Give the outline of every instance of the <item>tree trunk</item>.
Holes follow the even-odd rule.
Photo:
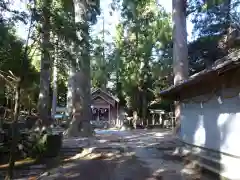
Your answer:
[[[58,94],[57,90],[58,86],[57,88],[58,83],[57,85],[58,81],[58,67],[57,69],[58,61],[58,41],[56,44],[55,51],[55,55],[53,65],[53,80],[52,85],[53,89],[52,100],[52,118],[54,119],[56,112],[57,104],[57,100]]]
[[[72,63],[71,66],[69,68],[68,82],[67,89],[68,89],[67,92],[67,104],[66,115],[71,119],[73,112],[73,101],[74,97],[75,85],[74,77],[76,72],[75,68]]]
[[[142,122],[143,120],[142,125],[147,125],[148,124],[147,121],[147,107],[148,109],[147,104],[147,99],[146,94],[147,92],[145,90],[145,88],[142,93]]]
[[[187,40],[186,19],[186,0],[172,0],[172,4],[173,26],[173,44],[174,42],[173,49],[173,61],[174,81],[174,85],[178,84],[183,80],[187,79],[188,75],[188,57]],[[176,133],[178,133],[181,127],[180,128],[181,112],[181,107],[180,102],[175,102],[175,107],[176,127]]]
[[[92,130],[90,122],[91,117],[90,96],[90,83],[86,82],[91,78],[87,78],[91,76],[86,75],[84,71],[80,71],[78,72],[77,72],[75,77],[76,79],[76,90],[74,100],[73,118],[68,130],[68,136],[88,136],[92,135]]]
[[[122,44],[123,29],[121,25],[118,25],[117,28],[116,41],[115,39],[116,43],[116,51],[115,55],[116,67],[116,91],[117,95],[121,102],[122,98],[123,99],[121,91],[122,87],[120,80],[121,71],[120,71],[122,67],[122,59],[120,57],[122,54],[121,50]]]
[[[230,28],[231,24],[231,0],[225,0],[224,5],[224,10],[226,13],[226,29]]]
[[[75,2],[75,13],[77,12],[75,20],[82,23],[82,27],[81,31],[77,33],[79,38],[82,39],[81,44],[78,45],[79,55],[75,77],[74,76],[75,82],[75,94],[73,98],[73,118],[67,131],[65,135],[68,136],[92,136],[92,130],[90,122],[91,116],[91,83],[90,68],[89,45],[89,27],[87,19],[87,5],[85,0],[80,1],[82,2]]]
[[[18,136],[16,135],[17,131],[17,125],[19,113],[20,107],[20,80],[18,80],[16,84],[15,97],[14,115],[14,119],[12,123],[12,140],[10,150],[9,165],[7,174],[5,178],[5,180],[12,180],[13,178],[13,173],[15,161],[15,152],[17,148]]]
[[[49,97],[50,93],[50,64],[51,66],[50,57],[50,52],[49,54],[50,46],[50,10],[51,0],[44,0],[43,3],[43,11],[42,32],[42,42],[41,47],[42,51],[41,62],[40,83],[40,88],[38,105],[38,109],[39,117],[42,121],[44,126],[48,126],[50,122],[49,121],[50,114],[49,108],[50,110],[50,103],[49,105],[50,99]]]
[[[71,59],[69,63],[70,64],[69,69],[68,78],[68,82],[67,89],[68,87],[67,96],[67,105],[66,114],[69,118],[70,119],[72,118],[73,110],[73,102],[75,91],[75,83],[74,79],[76,72],[76,59]],[[75,13],[74,0],[70,0],[69,12],[71,15],[71,20],[74,25],[75,22]],[[75,53],[76,49],[76,45],[73,41],[72,45],[71,43],[70,52]],[[75,30],[75,27],[74,28]]]
[[[137,112],[138,111],[134,111],[133,113],[133,117],[132,122],[134,128],[136,129],[137,127],[137,123],[139,119]]]
[[[102,39],[103,45],[102,43],[103,48],[103,52],[102,56],[103,64],[105,65],[104,70],[104,76],[106,72],[107,73],[105,68],[107,65],[107,63],[105,57],[105,46],[104,48],[105,44],[105,22],[104,13],[103,15],[103,24],[101,25],[103,25],[102,29],[103,27],[102,32],[103,34]],[[101,89],[104,91],[107,91],[107,84],[108,76],[107,76],[103,78],[103,81],[101,85]]]

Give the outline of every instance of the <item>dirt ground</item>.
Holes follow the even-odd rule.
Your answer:
[[[117,131],[102,131],[96,131],[96,137],[89,139],[85,139],[81,138],[77,139],[68,139],[64,140],[64,148],[77,148],[84,147],[83,151],[67,160],[58,167],[41,174],[38,178],[40,180],[117,180],[192,180],[196,179],[209,180],[216,180],[216,177],[208,174],[201,173],[197,169],[183,163],[183,159],[178,156],[171,155],[175,148],[181,145],[172,135],[170,131],[150,130]],[[23,179],[30,179],[29,178],[21,178]]]

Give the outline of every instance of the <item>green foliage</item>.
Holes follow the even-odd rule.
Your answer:
[[[28,96],[28,98],[32,99],[32,103],[34,98],[35,94],[31,93],[30,95],[28,91],[32,91],[35,87],[38,82],[38,74],[35,69],[31,64],[31,60],[30,57],[26,57],[28,58],[26,66],[22,69],[21,65],[24,58],[24,45],[23,41],[18,38],[14,33],[13,28],[10,24],[5,21],[0,22],[0,70],[6,73],[2,75],[5,75],[6,77],[10,70],[15,76],[20,76],[20,75],[23,71],[26,72],[26,75],[22,85],[23,85],[22,94],[23,92],[23,99],[25,98],[24,96]],[[3,95],[7,95],[9,99],[13,99],[13,87],[11,86],[2,79],[0,79],[0,81],[4,83],[3,89],[4,93]],[[28,104],[29,100],[27,103],[24,99],[22,102],[23,106],[24,105]],[[9,92],[8,95],[4,94]],[[5,102],[0,102],[3,103]]]
[[[50,25],[51,37],[49,50],[52,63],[56,55],[58,59],[59,77],[59,86],[58,90],[60,93],[59,103],[65,102],[67,74],[70,64],[78,59],[83,45],[91,43],[91,65],[92,87],[101,87],[109,82],[113,82],[113,89],[117,90],[117,94],[123,103],[126,101],[128,106],[141,112],[143,106],[147,106],[161,88],[165,87],[167,83],[162,81],[160,77],[165,77],[171,70],[171,56],[169,43],[171,42],[171,19],[170,14],[167,14],[162,7],[158,6],[153,0],[143,1],[138,1],[134,0],[128,1],[122,1],[121,5],[116,1],[114,9],[121,8],[122,21],[117,28],[117,32],[114,43],[108,43],[103,39],[95,37],[90,39],[86,38],[84,30],[84,24],[75,20],[74,8],[81,3],[87,3],[87,19],[92,24],[96,23],[97,17],[100,13],[99,0],[93,1],[76,1],[75,7],[73,1],[59,0],[53,0],[51,4],[50,14]],[[42,20],[42,6],[41,1],[36,1],[36,5],[33,1],[28,1],[28,9],[33,15],[34,27],[31,36],[33,42],[30,46],[29,61],[40,72],[40,65],[41,45],[39,37],[42,30],[40,24]],[[31,95],[35,97],[38,91],[37,76],[30,76],[33,83],[30,88],[23,90],[28,94],[35,92]],[[26,102],[29,100],[29,96],[23,96]],[[155,93],[153,94],[148,88],[153,89]],[[127,36],[123,32],[127,31]],[[55,50],[57,47],[57,55]],[[14,69],[14,65],[10,68]],[[32,97],[31,100],[36,99]],[[140,105],[142,101],[144,104]]]
[[[61,135],[57,135],[45,134],[41,136],[39,136],[36,140],[36,142],[33,147],[32,154],[34,157],[39,159],[40,161],[41,159],[42,158],[53,157],[57,157],[60,151],[62,144],[62,137]]]
[[[197,40],[190,43],[188,48],[190,67],[190,73],[192,74],[200,71],[206,68],[208,64],[209,65],[210,65],[218,59],[226,55],[226,52],[222,49],[219,46],[219,41],[221,37],[222,36],[217,35],[215,36],[213,36],[199,37]]]
[[[41,156],[45,153],[47,149],[46,145],[46,141],[47,135],[46,135],[42,136],[43,137],[39,136],[37,137],[33,146],[32,153],[31,153],[34,158]]]
[[[110,52],[109,52],[113,45],[103,41],[105,40],[98,38],[100,37],[94,37],[91,42],[92,46],[91,51],[91,79],[92,83],[91,83],[93,88],[105,88],[108,82],[109,80],[110,82],[110,77],[114,70],[114,63],[113,59],[114,57],[112,53]],[[101,32],[104,33],[106,32]]]
[[[210,0],[206,1],[194,0],[190,0],[189,3],[188,10],[191,15],[194,26],[193,33],[194,31],[195,40],[189,44],[190,73],[196,73],[210,65],[216,60],[226,55],[232,49],[238,48],[238,46],[235,42],[237,37],[234,37],[230,32],[235,28],[235,32],[239,31],[239,14],[237,10],[239,7],[240,0],[222,0],[214,1]]]
[[[136,110],[141,118],[145,119],[147,115],[146,109],[150,103],[157,95],[160,90],[169,84],[165,82],[161,79],[170,74],[172,58],[171,53],[171,46],[169,46],[172,37],[171,34],[172,29],[171,26],[171,18],[170,14],[166,13],[164,9],[158,5],[153,0],[139,1],[132,0],[130,1],[123,1],[120,7],[121,9],[122,22],[116,27],[115,46],[114,55],[115,53],[114,64],[116,69],[112,76],[115,83],[115,90],[122,101],[125,101],[128,108],[132,110]],[[115,9],[119,3],[115,2]]]
[[[207,9],[203,8],[204,6],[205,5],[198,0],[191,0],[189,4],[189,8],[193,11],[192,15],[193,15],[192,21],[194,24],[194,29],[195,35],[205,36],[212,35],[221,34],[225,33],[230,24],[231,18],[230,16],[231,2],[230,0],[226,0],[226,1],[220,3],[214,4],[217,2],[208,1],[206,2],[213,3]]]

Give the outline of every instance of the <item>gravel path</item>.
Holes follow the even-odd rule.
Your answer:
[[[118,131],[101,131],[97,132],[96,138],[90,140],[84,139],[69,139],[64,141],[64,146],[75,147],[75,148],[84,144],[85,148],[83,152],[73,157],[70,161],[63,164],[60,167],[53,169],[39,177],[39,180],[55,180],[53,179],[62,180],[192,180],[196,179],[209,180],[217,180],[213,177],[201,176],[196,170],[190,167],[187,168],[180,157],[169,155],[169,152],[173,152],[174,150],[179,144],[173,137],[170,132],[164,131],[160,132],[156,130],[135,130],[133,131],[126,131],[122,132]]]

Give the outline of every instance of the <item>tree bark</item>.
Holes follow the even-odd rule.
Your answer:
[[[76,72],[75,67],[71,64],[69,68],[68,82],[67,89],[68,89],[67,92],[67,104],[66,115],[70,118],[72,117],[73,111],[73,103],[75,88],[75,82],[74,77]]]
[[[224,3],[224,10],[226,13],[226,29],[230,28],[231,24],[231,0],[225,0]]]
[[[107,63],[105,57],[105,22],[104,13],[103,16],[103,20],[102,29],[103,27],[102,32],[103,35],[102,38],[103,45],[102,43],[103,48],[103,52],[102,57],[103,63],[105,66],[105,67],[103,67],[104,69],[104,76],[105,74],[105,73],[109,73],[105,71],[107,70],[106,69]],[[107,91],[107,84],[108,76],[107,76],[103,78],[103,81],[101,85],[101,89],[104,91]]]
[[[188,78],[188,57],[187,40],[186,19],[186,0],[172,0],[172,6],[173,26],[173,61],[174,81],[174,85],[178,84],[182,81]],[[179,135],[178,133],[181,127],[180,125],[181,117],[181,107],[180,102],[175,102],[175,107],[176,127],[176,133]]]
[[[42,121],[44,126],[48,126],[50,122],[49,123],[50,111],[50,97],[49,99],[50,91],[50,66],[51,64],[50,59],[50,55],[49,51],[50,47],[50,10],[51,0],[44,0],[43,3],[43,10],[42,31],[42,42],[41,46],[42,52],[41,61],[40,82],[40,88],[38,105],[38,109],[39,117]]]
[[[15,98],[14,115],[14,119],[12,123],[12,140],[10,150],[9,165],[7,174],[5,178],[5,180],[12,180],[13,178],[13,173],[15,161],[15,152],[17,148],[18,136],[16,135],[17,131],[17,125],[19,113],[20,107],[20,83],[21,83],[19,78],[16,83]]]
[[[73,110],[73,102],[75,91],[75,81],[74,79],[76,71],[76,59],[72,59],[69,61],[69,65],[70,64],[68,68],[69,68],[68,75],[68,81],[67,90],[68,88],[67,95],[67,105],[66,114],[69,118],[70,119],[72,118]],[[74,31],[76,31],[75,22],[75,13],[74,0],[70,0],[69,11],[70,16],[71,20],[71,22],[74,26]],[[70,52],[75,53],[76,49],[76,44],[73,42],[71,43]]]
[[[72,120],[68,129],[65,135],[68,136],[92,136],[92,128],[90,123],[91,115],[91,83],[90,68],[89,45],[89,28],[87,16],[87,10],[88,8],[86,0],[82,0],[81,2],[75,2],[75,22],[81,22],[81,26],[82,26],[81,30],[77,34],[79,39],[81,39],[81,43],[78,46],[79,55],[77,61],[76,73],[74,78],[75,82],[74,86],[75,92],[73,99],[73,115]]]
[[[57,82],[58,84],[58,67],[57,69],[58,61],[58,40],[56,40],[55,54],[53,65],[53,79],[52,86],[53,90],[52,99],[52,116],[53,120],[56,113],[57,103],[58,92],[57,90],[58,86]]]

